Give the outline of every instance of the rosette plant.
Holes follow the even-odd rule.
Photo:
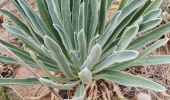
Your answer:
[[[107,12],[112,4],[114,3],[114,0],[35,0],[38,11],[35,13],[26,0],[10,0],[20,12],[24,21],[22,21],[8,11],[0,8],[0,13],[9,18],[14,23],[10,24],[6,23],[2,26],[16,36],[23,42],[27,50],[25,51],[16,47],[11,44],[1,40],[0,41],[2,49],[8,56],[1,56],[0,61],[5,63],[18,64],[25,66],[33,73],[35,77],[22,79],[10,78],[0,78],[0,85],[32,85],[41,83],[52,89],[55,88],[63,90],[79,86],[75,94],[75,98],[77,97],[81,100],[85,94],[84,86],[95,80],[104,79],[116,83],[132,87],[138,87],[155,90],[156,91],[165,91],[166,89],[162,86],[148,79],[143,78],[139,76],[133,75],[125,72],[124,69],[132,66],[162,64],[170,64],[170,56],[166,55],[148,55],[155,49],[167,43],[168,39],[161,39],[159,38],[170,31],[170,23],[157,27],[162,20],[160,17],[161,11],[160,6],[163,0],[122,0],[119,9],[109,18],[107,18]],[[32,67],[39,68],[46,73],[46,77],[38,77],[30,68]],[[56,77],[53,73],[62,73],[62,77]],[[146,49],[140,49],[144,47]]]

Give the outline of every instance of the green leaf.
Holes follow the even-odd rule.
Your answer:
[[[147,79],[141,77],[136,75],[132,75],[124,72],[119,71],[115,71],[108,70],[101,72],[102,73],[96,75],[95,78],[96,79],[105,79],[111,81],[112,81],[121,85],[123,85],[133,87],[139,87],[143,88],[150,89],[161,92],[161,91],[165,91],[166,89],[162,86],[159,84]]]
[[[6,63],[9,64],[14,64],[19,65],[19,63],[15,60],[12,58],[8,57],[0,56],[0,62]],[[35,62],[31,62],[24,59],[22,60],[31,67],[37,67],[37,64]]]
[[[85,24],[85,11],[84,13],[85,9],[85,3],[83,2],[80,6],[79,10],[78,23],[78,32],[82,30],[83,28],[84,30]]]
[[[49,0],[51,1],[47,0],[46,0],[48,8],[48,10],[50,14],[50,16],[53,22],[53,24],[57,24],[58,26],[62,27],[62,22],[60,10],[58,3],[58,0]]]
[[[59,32],[58,33],[60,36],[64,45],[64,46],[66,49],[67,50],[73,49],[71,42],[71,38],[70,40],[68,33],[66,33],[66,31],[58,25],[56,24],[54,24],[55,29]]]
[[[163,46],[166,42],[167,44],[168,39],[164,39],[160,40],[155,43],[154,44],[147,48],[141,53],[139,55],[136,59],[129,61],[118,64],[116,64],[109,68],[112,68],[114,70],[122,70],[131,66],[135,64],[133,63],[140,61],[140,59],[142,59],[152,52],[154,50],[160,47],[161,46]]]
[[[47,36],[45,36],[44,39],[45,44],[49,50],[51,52],[52,56],[57,63],[59,67],[59,69],[63,72],[65,76],[69,78],[73,78],[73,74],[70,67],[68,62],[60,47],[54,40]]]
[[[153,28],[160,24],[162,20],[161,18],[155,18],[157,19],[150,20],[145,22],[140,25],[139,32],[144,32]]]
[[[79,17],[79,12],[80,8],[79,10],[80,6],[81,0],[73,0],[73,4],[72,13],[72,24],[74,27],[73,26],[74,32],[78,32],[78,20],[77,20]]]
[[[139,26],[134,26],[127,28],[127,29],[122,36],[120,40],[116,46],[115,49],[115,51],[121,51],[126,49],[130,43],[134,38],[134,36],[135,38],[137,34],[139,29]]]
[[[55,30],[52,24],[52,21],[50,15],[48,11],[48,9],[46,5],[46,1],[44,0],[37,0],[35,1],[39,12],[40,16],[45,24],[45,25],[51,33],[56,34],[57,31]]]
[[[138,55],[138,52],[137,51],[127,50],[123,50],[125,51],[122,51],[118,52],[120,51],[115,52],[111,55],[109,56],[102,62],[98,65],[97,64],[97,68],[93,71],[93,73],[97,73],[109,67],[113,64],[117,63],[121,63],[127,61],[135,59]]]
[[[153,10],[154,10],[158,9],[161,5],[163,0],[151,0],[152,2],[143,13],[144,14],[145,14]]]
[[[99,33],[97,34],[102,34],[104,32],[105,26],[105,22],[107,11],[108,0],[101,0],[101,4],[103,5],[100,5],[100,11],[99,15],[100,13],[99,18],[99,26],[98,24],[99,29]]]
[[[78,73],[78,75],[83,84],[90,84],[88,83],[92,82],[92,73],[87,67],[83,69]]]
[[[56,78],[55,77],[55,76],[51,74],[46,65],[43,64],[36,56],[34,52],[30,51],[30,54],[31,56],[37,64],[40,69],[52,80],[55,81],[58,79]],[[57,69],[58,69],[58,68],[57,67]]]
[[[106,29],[102,35],[101,33],[101,35],[97,41],[97,43],[103,46],[104,46],[104,45],[108,39],[111,35],[111,34],[115,29],[117,25],[118,18],[120,17],[121,13],[121,11],[119,11],[115,13],[111,19],[108,26],[107,25]]]
[[[108,0],[108,3],[107,8],[109,9],[111,5],[116,1],[114,0]]]
[[[21,39],[21,40],[26,46],[27,47],[32,50],[33,50],[39,54],[42,54],[43,56],[43,52],[41,52],[40,45],[35,42],[32,38],[28,36],[19,29],[16,28],[12,26],[7,24],[3,24],[3,28],[4,27],[9,31],[15,35],[19,38]]]
[[[127,6],[128,4],[131,0],[121,0],[120,7],[119,5],[119,10],[120,10]]]
[[[170,56],[168,55],[154,55],[156,56],[151,56],[145,57],[137,61],[136,61],[134,65],[150,65],[163,64],[170,64]]]
[[[119,24],[128,16],[134,11],[138,8],[145,4],[147,0],[132,0],[134,1],[130,2],[127,6],[122,9],[122,11],[121,15],[118,20],[119,20],[117,24]]]
[[[96,31],[98,23],[99,18],[98,15],[99,14],[98,10],[99,4],[98,0],[89,0],[91,7],[91,18],[90,22],[91,20],[89,27],[89,32],[87,36],[88,38],[87,39],[88,41],[92,39],[96,34]]]
[[[11,44],[4,41],[0,40],[0,44],[1,43],[6,46],[15,54],[19,57],[24,60],[24,62],[28,64],[29,66],[33,67],[37,67],[37,65],[32,58],[31,58],[29,53],[20,49],[16,47]],[[45,63],[48,67],[48,69],[53,70],[57,71],[55,70],[57,70],[56,67],[56,63],[53,62],[46,59],[41,59],[44,57],[40,57],[42,58],[38,58],[43,62],[44,62],[44,65]],[[4,60],[1,62],[7,62],[9,61],[4,61]]]
[[[0,56],[0,62],[13,64],[19,64],[12,58],[8,57]]]
[[[157,9],[159,10],[154,10],[149,12],[145,15],[143,17],[143,22],[146,22],[153,19],[157,18],[159,15],[160,17],[160,15],[162,11],[161,9]]]
[[[90,40],[88,50],[88,54],[89,54],[92,48],[96,43],[99,36],[98,34]]]
[[[42,27],[40,27],[44,24],[41,25],[39,24],[38,19],[40,20],[39,16],[36,15],[34,11],[33,13],[33,10],[29,7],[28,3],[24,0],[17,0],[22,9],[30,21],[32,25],[33,25],[37,32],[40,37],[43,38],[43,37],[46,33]]]
[[[85,49],[87,49],[87,45],[85,35],[84,30],[82,30],[78,33],[77,37],[78,41],[78,45],[79,49],[78,52],[79,50],[80,59],[79,59],[81,63],[82,64],[86,58],[87,54],[87,50]]]
[[[148,0],[134,0],[127,5],[127,6],[122,9],[122,12],[119,18],[120,19],[118,19],[116,24],[117,24],[116,30],[113,31],[111,37],[108,39],[113,41],[107,41],[109,42],[105,45],[111,46],[110,45],[111,42],[116,40],[118,37],[122,35],[122,31],[126,28],[126,26],[130,24],[130,23],[141,8],[141,6],[143,6],[146,2]]]
[[[78,51],[74,50],[70,50],[69,53],[69,55],[72,61],[75,65],[77,65],[78,68],[77,68],[79,71],[79,67],[78,66],[82,65],[80,64]]]
[[[61,11],[63,22],[64,28],[66,31],[66,32],[71,40],[72,45],[73,43],[74,38],[74,34],[73,27],[71,21],[71,17],[70,4],[70,0],[61,0]]]
[[[158,48],[166,44],[169,40],[170,39],[163,39],[159,40],[153,44],[149,47],[147,48],[142,52],[140,54],[137,59],[143,58],[144,57],[148,55],[153,51]]]
[[[44,53],[45,55],[52,59],[51,55],[48,49],[43,45],[41,45],[41,49]]]
[[[29,53],[16,47],[11,44],[4,41],[0,40],[0,44],[1,43],[7,47],[14,53],[21,58],[27,60],[31,62],[34,62],[30,56]]]
[[[99,61],[100,56],[102,52],[102,49],[100,45],[98,44],[96,44],[91,50],[91,51],[87,58],[84,62],[80,68],[81,70],[87,67],[90,71],[91,70],[95,64]]]
[[[138,25],[138,26],[142,24],[143,20],[143,18],[140,18],[136,20],[132,25]]]
[[[86,92],[84,85],[85,84],[81,84],[76,90],[75,95],[73,100],[83,100]]]
[[[157,28],[154,30],[148,33],[137,38],[133,41],[131,43],[128,48],[128,49],[132,49],[130,50],[140,48],[152,42],[157,40],[158,39],[163,35],[169,32],[170,32],[170,28],[168,27],[170,27],[170,23],[166,24],[161,26],[162,27]]]
[[[0,13],[2,14],[11,20],[15,23],[17,27],[22,28],[20,29],[24,30],[24,32],[30,35],[31,35],[30,31],[29,30],[25,24],[21,21],[14,15],[8,11],[4,9],[0,9]]]
[[[0,78],[0,85],[34,85],[40,83],[39,80],[38,80],[35,78],[19,78],[21,79],[15,78]]]
[[[44,78],[40,78],[40,80],[39,78],[40,82],[48,86],[48,87],[55,88],[63,90],[67,90],[72,88],[79,84],[81,82],[79,81],[74,81],[69,83],[63,84],[59,84],[52,81],[48,79]]]

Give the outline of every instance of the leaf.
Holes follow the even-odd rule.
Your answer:
[[[121,0],[120,6],[119,6],[118,10],[120,10],[127,6],[127,4],[132,0]]]
[[[78,73],[78,75],[83,84],[90,84],[88,83],[92,82],[92,73],[87,67],[83,69]]]
[[[78,20],[77,20],[79,17],[79,12],[80,8],[79,10],[80,6],[81,0],[73,0],[73,4],[72,13],[72,24],[74,27],[73,26],[74,32],[78,32]]]
[[[161,46],[163,46],[166,42],[167,44],[168,39],[162,39],[158,41],[149,47],[147,48],[142,52],[141,52],[137,58],[133,60],[125,62],[118,64],[116,64],[109,68],[112,68],[114,70],[122,70],[134,65],[136,61],[137,62],[141,60],[139,59],[142,59],[152,52],[154,50],[160,47]]]
[[[64,27],[63,30],[64,28],[66,32],[71,40],[72,45],[73,43],[74,38],[74,34],[73,27],[71,21],[71,17],[70,4],[70,0],[61,0],[61,10],[62,18]]]
[[[99,4],[98,0],[89,0],[91,7],[91,19],[89,28],[89,32],[87,36],[87,40],[90,40],[95,36],[98,23],[99,18],[98,15],[99,14],[98,10]]]
[[[89,54],[92,48],[96,43],[99,36],[98,34],[90,40],[88,50],[88,54]]]
[[[81,5],[84,3],[84,16],[83,16],[85,21],[84,22],[84,31],[87,33],[89,33],[89,29],[90,27],[89,28],[91,21],[92,9],[91,8],[93,7],[90,7],[94,5],[91,4],[91,0],[83,0],[82,4]],[[87,39],[88,39],[89,35],[90,34],[86,34]],[[90,40],[90,39],[86,41],[89,42]],[[79,17],[80,17],[80,16],[79,15]]]
[[[35,78],[19,78],[21,79],[15,78],[0,78],[0,85],[34,85],[40,83],[39,80],[38,80]]]
[[[77,33],[75,31],[74,36],[75,49],[78,50],[78,44]]]
[[[112,81],[121,85],[123,85],[133,87],[139,87],[143,88],[150,89],[161,92],[162,91],[166,91],[166,89],[162,86],[159,84],[147,79],[141,77],[136,75],[132,75],[124,72],[119,71],[115,71],[108,70],[104,71],[100,73],[95,76],[95,79],[104,79]]]
[[[76,85],[80,83],[80,81],[76,81],[64,84],[59,84],[52,81],[48,79],[44,78],[40,78],[40,80],[39,78],[40,82],[48,86],[48,87],[55,88],[63,90],[67,90],[72,88],[76,86]]]
[[[97,44],[91,49],[90,53],[87,58],[84,62],[80,68],[81,70],[87,67],[90,71],[91,70],[95,64],[99,61],[100,56],[102,52],[102,49],[100,45],[98,44]]]
[[[3,24],[3,28],[4,27],[9,31],[15,35],[19,38],[21,39],[21,40],[26,46],[27,47],[32,50],[33,50],[38,53],[38,54],[43,55],[43,52],[41,52],[40,45],[35,42],[32,38],[28,36],[19,29],[16,28],[12,26],[7,24]]]
[[[98,65],[97,64],[97,68],[93,71],[93,73],[97,73],[109,67],[113,64],[117,63],[121,63],[127,61],[135,59],[138,55],[138,52],[137,51],[127,50],[123,50],[125,51],[122,51],[118,52],[120,51],[115,52],[111,55],[109,56],[102,62]]]
[[[50,58],[52,58],[50,53],[48,49],[43,45],[41,45],[41,49],[44,53],[44,54]]]
[[[73,48],[71,42],[71,40],[68,35],[68,33],[66,33],[66,31],[58,25],[56,24],[54,24],[55,29],[57,30],[59,35],[61,38],[65,48],[66,48],[66,50],[74,49]]]
[[[40,16],[42,19],[44,23],[44,24],[47,28],[52,34],[54,37],[55,35],[60,42],[60,38],[58,38],[58,34],[56,34],[57,32],[53,26],[54,25],[50,23],[53,23],[52,18],[51,20],[50,14],[48,10],[48,8],[46,4],[46,1],[44,0],[37,0],[35,1],[39,12]]]
[[[85,84],[81,84],[76,90],[75,95],[73,100],[83,100],[86,93],[85,94],[86,91],[84,85]]]
[[[49,13],[46,5],[46,1],[44,0],[37,0],[35,1],[39,12],[40,16],[45,24],[45,25],[51,33],[56,34],[57,31],[56,31],[51,23],[54,23],[52,21]]]
[[[137,61],[136,61],[134,65],[150,65],[163,64],[170,64],[170,56],[168,55],[156,55],[154,56],[155,55],[151,56],[145,57]]]
[[[144,32],[153,28],[160,24],[162,20],[161,18],[155,18],[157,19],[150,20],[141,24],[139,30],[139,32]]]
[[[12,58],[8,57],[0,56],[0,62],[11,64],[14,64],[19,65],[19,63]],[[36,63],[35,62],[31,62],[26,60],[23,61],[31,67],[37,67]]]
[[[33,59],[31,58],[29,53],[20,49],[16,47],[11,44],[4,41],[0,40],[0,44],[1,43],[7,47],[15,54],[19,57],[24,60],[24,62],[28,64],[29,66],[33,67],[37,67],[37,66]],[[48,67],[48,69],[56,71],[57,70],[56,67],[56,63],[52,62],[54,61],[50,61],[47,59],[41,59],[44,57],[40,57],[42,58],[38,58],[43,62],[44,62],[44,65],[45,63]],[[9,61],[5,61],[3,62],[7,62]]]
[[[8,57],[0,56],[0,62],[8,63],[13,64],[19,64],[12,58]]]
[[[143,22],[146,22],[153,19],[157,18],[159,15],[160,17],[160,15],[162,11],[161,9],[157,9],[159,10],[154,10],[149,12],[145,15],[143,17]]]
[[[8,11],[4,9],[0,9],[0,13],[7,17],[15,23],[17,27],[22,28],[20,29],[24,30],[24,32],[30,35],[31,35],[31,34],[29,30],[25,24],[21,21],[14,15]]]
[[[107,8],[109,9],[111,5],[116,1],[114,0],[108,0],[108,3]]]
[[[58,26],[62,27],[62,22],[60,10],[58,3],[58,0],[49,0],[51,1],[47,0],[46,0],[48,8],[48,10],[50,14],[50,16],[53,22],[53,24],[57,24]]]
[[[145,14],[153,10],[154,10],[158,9],[161,5],[163,0],[152,0],[152,2],[143,13],[144,14]]]
[[[143,20],[143,18],[140,18],[136,20],[132,25],[132,26],[135,25],[133,26],[137,25],[140,26],[142,24]]]
[[[77,68],[75,69],[79,70],[79,66],[81,65],[79,60],[79,56],[78,51],[74,50],[70,50],[69,53],[69,55],[72,61],[76,66],[77,64]]]
[[[126,28],[127,25],[132,24],[130,23],[141,8],[141,6],[143,6],[146,2],[148,0],[132,0],[134,1],[130,2],[127,6],[122,9],[122,12],[119,18],[120,19],[118,19],[116,24],[117,24],[116,30],[113,31],[111,37],[108,39],[113,41],[107,41],[108,43],[106,44],[106,48],[108,44],[109,47],[111,42],[116,40],[118,37],[122,35],[122,31]]]
[[[85,23],[85,3],[84,2],[80,5],[79,9],[78,22],[78,32],[82,30],[83,28],[84,30],[85,25],[84,27]]]
[[[104,32],[105,26],[105,22],[107,11],[108,0],[101,0],[100,11],[99,15],[100,13],[99,18],[99,26],[98,24],[99,29],[99,33],[97,34],[102,34]]]
[[[157,40],[158,39],[163,35],[169,32],[170,32],[170,28],[168,27],[170,27],[170,23],[163,25],[160,27],[148,33],[137,38],[133,41],[131,43],[128,48],[130,50],[140,48],[152,42]]]
[[[134,36],[135,38],[137,34],[139,29],[139,26],[134,26],[127,28],[127,29],[122,36],[120,40],[116,46],[115,49],[115,51],[121,51],[126,49],[130,43],[134,38]]]
[[[1,43],[7,47],[14,53],[21,58],[27,60],[31,62],[34,62],[30,56],[28,52],[22,50],[16,47],[11,44],[4,41],[0,40],[0,44]]]
[[[40,69],[52,80],[55,81],[58,79],[56,78],[55,77],[55,76],[51,74],[46,65],[43,64],[36,56],[34,52],[31,51],[29,52],[31,56],[37,64]],[[57,67],[57,69],[58,69],[58,68]]]
[[[33,25],[37,32],[40,37],[43,38],[43,37],[46,33],[44,29],[41,27],[44,25],[43,23],[40,27],[40,25],[38,21],[42,20],[39,18],[40,17],[36,15],[35,12],[33,12],[31,8],[29,6],[25,0],[17,0],[17,1],[24,12],[29,20],[30,20],[31,24]]]
[[[63,73],[66,77],[71,78],[73,78],[73,74],[70,67],[68,62],[60,47],[54,40],[47,36],[45,36],[44,39],[45,44],[49,50],[51,52],[52,56],[57,63],[59,67],[59,68]]]
[[[158,48],[166,44],[166,43],[170,40],[166,38],[164,39],[159,40],[153,44],[149,47],[147,48],[141,53],[140,54],[137,59],[143,58],[144,57],[148,55],[153,51]]]
[[[121,11],[119,11],[115,13],[111,19],[108,26],[107,25],[106,29],[102,35],[101,33],[101,35],[97,41],[97,43],[103,46],[104,46],[104,45],[108,39],[111,35],[111,34],[115,29],[117,25],[117,21],[121,14]]]
[[[78,52],[79,50],[80,60],[79,58],[81,65],[83,63],[86,58],[87,54],[87,50],[85,49],[87,49],[87,45],[85,35],[83,28],[78,34],[77,37],[78,41],[78,45],[79,49]]]
[[[118,23],[116,24],[119,24],[128,16],[135,10],[145,4],[147,0],[132,0],[134,1],[130,2],[127,6],[122,9],[122,11],[121,15],[118,20]]]

